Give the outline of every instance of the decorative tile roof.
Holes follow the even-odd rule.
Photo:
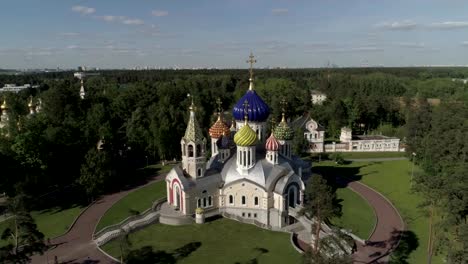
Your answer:
[[[234,142],[239,146],[252,146],[256,144],[257,140],[257,135],[253,129],[247,124],[246,124],[235,134],[234,138]]]
[[[215,122],[209,130],[209,134],[211,138],[220,138],[224,134],[228,135],[230,134],[230,130],[228,126],[224,121],[221,115],[219,113],[217,121]]]
[[[202,132],[200,128],[196,119],[194,106],[193,108],[192,106],[190,110],[190,115],[184,138],[187,142],[193,141],[194,142],[203,141],[204,139]]]

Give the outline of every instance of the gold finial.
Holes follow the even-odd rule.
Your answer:
[[[196,110],[193,99],[193,95],[192,97],[190,93],[188,93],[187,96],[188,97],[191,99],[191,104],[189,108],[189,110],[194,112]]]
[[[245,100],[243,104],[244,108],[244,119],[246,125],[248,122],[248,110],[249,104],[247,100]]]
[[[33,102],[33,98],[34,97],[30,96],[30,100],[28,104],[28,107],[31,108],[34,106]]]
[[[222,115],[222,111],[223,112],[221,99],[218,97],[216,100],[218,115],[218,120],[220,120]]]
[[[0,106],[1,110],[7,110],[8,108],[6,103],[6,99],[4,98],[2,105]]]
[[[231,130],[236,128],[236,124],[234,119],[232,119],[231,122]]]
[[[281,122],[284,123],[286,122],[285,117],[286,106],[287,104],[285,97],[283,97],[280,103],[280,104],[282,108],[282,118]]]
[[[250,75],[249,82],[250,80],[249,90],[253,90],[253,63],[254,65],[257,61],[254,56],[252,52],[251,51],[249,58],[246,62],[250,64],[250,68],[249,71]]]

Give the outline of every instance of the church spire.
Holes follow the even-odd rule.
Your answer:
[[[188,95],[191,99],[191,104],[189,108],[190,114],[189,119],[184,137],[185,140],[190,141],[197,142],[195,141],[203,140],[203,135],[201,130],[199,126],[195,115],[196,109],[196,107],[193,101],[193,97],[189,94]]]
[[[81,85],[80,89],[80,93],[79,94],[81,99],[85,99],[84,98],[86,94],[85,93],[84,86],[84,82],[82,78],[80,80]]]
[[[254,90],[254,85],[253,80],[254,82],[253,71],[253,63],[254,65],[257,61],[254,56],[252,52],[251,51],[249,58],[246,62],[250,64],[250,68],[249,71],[250,75],[249,82],[250,82],[249,86],[249,90]]]

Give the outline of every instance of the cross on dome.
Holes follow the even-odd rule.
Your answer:
[[[249,90],[253,90],[253,63],[254,65],[257,61],[254,56],[252,52],[251,51],[249,58],[249,60],[245,61],[250,64],[250,68],[249,70],[250,76],[250,80],[249,78],[250,83]]]
[[[248,121],[248,110],[249,104],[247,100],[245,100],[243,104],[244,108],[244,119],[246,125]]]

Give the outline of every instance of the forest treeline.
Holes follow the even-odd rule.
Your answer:
[[[103,71],[97,76],[91,76],[85,80],[86,97],[82,100],[79,96],[80,83],[71,72],[24,75],[0,75],[0,86],[6,83],[24,83],[39,84],[41,88],[25,90],[17,94],[3,93],[9,107],[10,123],[8,127],[8,137],[0,137],[0,191],[11,197],[21,193],[34,197],[71,185],[85,196],[90,197],[121,188],[134,180],[138,169],[149,163],[180,158],[180,140],[185,130],[190,99],[186,95],[191,94],[197,106],[197,115],[205,134],[214,120],[217,107],[215,99],[220,98],[228,121],[233,104],[248,90],[248,72],[244,70],[163,70],[159,71]],[[280,100],[287,100],[286,115],[291,120],[307,112],[327,129],[327,138],[338,138],[341,127],[348,126],[358,133],[380,133],[401,138],[407,144],[409,153],[416,153],[416,161],[425,171],[415,178],[414,188],[425,197],[427,212],[435,216],[432,228],[435,242],[431,255],[443,246],[451,259],[468,259],[466,250],[468,230],[466,220],[468,201],[467,165],[468,139],[468,85],[451,78],[467,78],[467,68],[395,68],[367,69],[280,69],[255,71],[255,89],[271,108],[271,122],[278,122],[281,115]],[[322,91],[329,97],[322,106],[311,105],[310,89]],[[42,110],[35,115],[27,116],[30,95],[37,102],[40,97]],[[441,98],[441,105],[430,106],[425,98]]]

